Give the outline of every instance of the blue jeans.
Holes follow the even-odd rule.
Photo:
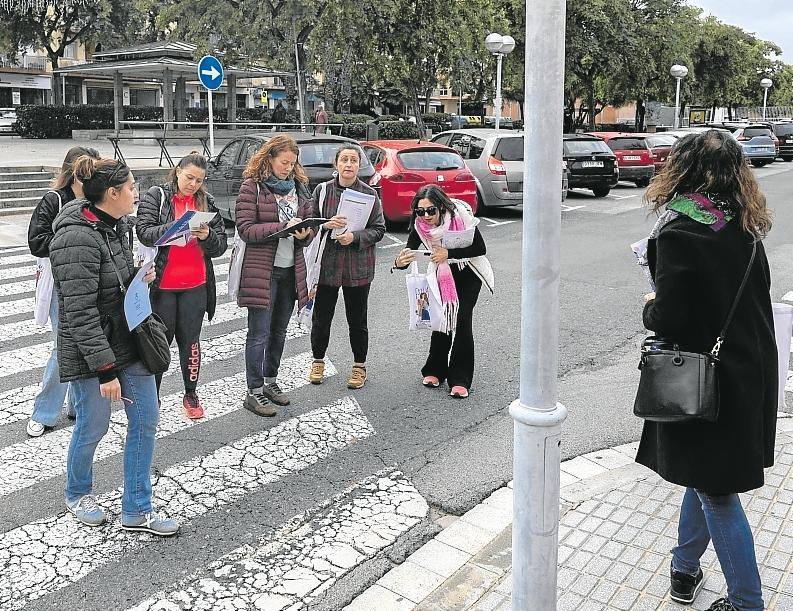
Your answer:
[[[248,308],[248,331],[246,339],[245,355],[247,387],[251,390],[261,389],[265,378],[276,378],[284,348],[286,332],[296,301],[295,274],[294,267],[286,268],[274,267],[270,284],[270,308]]]
[[[58,294],[53,287],[49,314],[52,327],[53,350],[45,368],[41,389],[34,402],[32,420],[49,427],[55,425],[68,392],[67,410],[72,411],[74,403],[73,394],[68,383],[61,383],[60,381],[57,357],[57,341],[59,321]]]
[[[742,611],[762,611],[764,606],[759,575],[751,530],[737,494],[712,495],[687,487],[682,504],[678,532],[678,544],[672,551],[672,565],[675,570],[690,574],[696,574],[700,566],[700,559],[711,539],[727,584],[728,598],[733,605]]]
[[[122,396],[132,402],[123,401],[128,421],[126,439],[124,446],[124,487],[122,499],[122,513],[124,517],[135,517],[151,512],[151,501],[152,491],[150,475],[158,417],[158,397],[154,376],[140,363],[135,363],[119,371],[118,379],[121,385]],[[71,503],[92,492],[92,468],[94,455],[97,445],[108,430],[111,411],[111,401],[101,396],[97,377],[74,380],[76,421],[67,457],[66,501]]]

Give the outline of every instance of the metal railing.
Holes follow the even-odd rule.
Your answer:
[[[0,66],[5,67],[9,67],[22,69],[46,71],[49,61],[48,57],[26,54],[17,54],[14,56],[6,55],[0,55]]]

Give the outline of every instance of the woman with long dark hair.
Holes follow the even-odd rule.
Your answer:
[[[54,224],[55,235],[49,247],[54,279],[59,299],[58,363],[61,382],[71,382],[74,389],[76,420],[68,453],[65,497],[68,508],[81,523],[96,527],[106,521],[106,514],[93,495],[92,462],[97,445],[108,430],[112,401],[123,401],[128,423],[124,451],[124,488],[121,502],[122,528],[164,536],[176,534],[179,524],[154,512],[152,506],[151,468],[158,418],[158,402],[154,376],[141,362],[136,343],[125,320],[122,283],[126,286],[135,275],[131,246],[128,239],[131,213],[138,196],[132,173],[124,163],[113,160],[96,160],[84,155],[75,161],[74,172],[83,185],[84,197],[74,200],[59,213]],[[154,281],[154,270],[142,278],[146,282]]]
[[[245,179],[236,202],[235,221],[239,236],[246,244],[240,277],[237,301],[239,307],[248,307],[248,330],[245,353],[247,392],[243,401],[244,408],[260,416],[274,416],[276,411],[272,404],[287,405],[291,401],[276,382],[285,343],[287,327],[297,299],[300,309],[307,303],[306,270],[303,249],[314,234],[313,229],[303,229],[277,239],[270,237],[275,233],[292,226],[311,216],[312,202],[306,187],[308,179],[298,160],[299,150],[296,141],[288,135],[279,135],[270,139],[252,156],[243,173]]]
[[[474,361],[473,312],[483,283],[492,293],[494,285],[492,267],[487,259],[484,239],[476,226],[478,222],[465,202],[451,199],[436,185],[426,185],[418,190],[412,201],[411,229],[406,246],[395,259],[395,267],[403,269],[416,260],[415,250],[422,246],[431,252],[427,273],[438,288],[438,298],[440,302],[440,320],[434,322],[429,355],[422,371],[424,387],[438,387],[445,379],[450,389],[450,396],[457,398],[468,398],[473,378]],[[445,248],[444,239],[447,233],[472,231],[470,244],[456,248]]]
[[[675,145],[664,169],[652,182],[645,196],[652,210],[660,215],[648,242],[648,260],[657,290],[645,296],[644,327],[689,352],[711,352],[747,269],[749,277],[718,356],[720,407],[717,422],[645,423],[636,459],[668,481],[685,487],[679,521],[677,546],[672,550],[670,595],[673,600],[686,604],[692,602],[704,581],[699,561],[711,540],[726,580],[727,594],[710,605],[710,611],[760,611],[764,606],[752,534],[738,494],[763,486],[764,469],[773,465],[777,402],[777,357],[770,293],[770,272],[762,240],[771,228],[771,213],[738,143],[728,134],[713,130],[685,137]],[[751,262],[753,243],[756,248],[755,260]]]
[[[79,157],[86,155],[94,159],[100,159],[99,153],[93,148],[78,146],[70,148],[65,157],[59,174],[53,181],[51,188],[41,199],[32,213],[28,233],[28,242],[31,252],[35,257],[44,258],[49,257],[49,246],[54,235],[53,222],[63,206],[75,199],[83,196],[83,187],[81,181],[75,177],[73,170],[74,163]],[[60,382],[57,362],[58,310],[58,297],[53,284],[53,289],[50,302],[49,317],[52,328],[53,350],[45,368],[41,389],[34,402],[34,409],[26,428],[27,434],[31,437],[38,437],[55,425],[62,406],[68,393],[67,414],[70,418],[74,418],[73,405],[74,401],[68,385]]]
[[[205,412],[196,391],[200,372],[201,358],[200,336],[205,312],[211,321],[216,308],[216,286],[212,258],[221,256],[228,246],[223,219],[217,214],[210,222],[191,231],[191,239],[183,246],[174,245],[159,247],[155,261],[156,279],[152,286],[151,298],[153,311],[161,317],[167,328],[169,342],[176,338],[184,387],[183,406],[188,419],[201,419]],[[140,242],[146,246],[152,247],[178,218],[190,210],[217,212],[212,196],[203,187],[207,166],[206,158],[196,152],[190,152],[169,173],[166,183],[150,188],[142,197],[138,207],[136,231]],[[162,376],[157,375],[158,392]]]

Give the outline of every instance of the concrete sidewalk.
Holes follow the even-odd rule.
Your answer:
[[[656,474],[634,463],[637,442],[584,455],[562,463],[560,505],[558,595],[558,610],[685,610],[668,598],[670,550],[676,543],[678,513],[683,490],[660,479]],[[511,485],[498,490],[479,505],[448,525],[443,531],[376,582],[347,607],[347,611],[412,611],[509,611],[511,607],[511,533],[513,495]],[[741,497],[753,531],[767,610],[793,610],[793,420],[788,414],[779,413],[775,466],[766,471],[766,486]],[[711,545],[703,558],[705,585],[690,609],[707,609],[714,600],[726,594],[725,582]]]

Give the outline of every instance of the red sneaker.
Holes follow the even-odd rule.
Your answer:
[[[198,397],[195,392],[188,392],[184,395],[183,404],[186,414],[189,419],[201,419],[204,415],[204,410]]]

